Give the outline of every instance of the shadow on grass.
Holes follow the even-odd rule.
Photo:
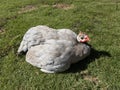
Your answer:
[[[86,69],[89,63],[93,62],[99,58],[103,56],[106,57],[104,56],[111,57],[111,54],[105,51],[98,51],[92,48],[91,50],[91,54],[86,58],[84,60],[77,62],[79,63],[73,64],[72,64],[70,68],[66,71],[63,73],[75,73]]]

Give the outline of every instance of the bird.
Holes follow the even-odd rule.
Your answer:
[[[85,34],[81,32],[77,35],[76,33],[69,29],[54,29],[44,25],[40,25],[33,27],[28,30],[23,37],[23,40],[22,40],[17,52],[20,53],[22,52],[26,52],[26,62],[30,63],[30,64],[39,68],[40,68],[41,71],[47,73],[54,73],[66,71],[71,65],[72,64],[79,62],[81,60],[82,60],[88,56],[89,56],[91,48],[92,47],[88,44],[86,43],[90,40],[88,36],[88,35]]]

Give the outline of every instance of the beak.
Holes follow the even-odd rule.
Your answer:
[[[85,42],[91,41],[90,40],[90,39],[86,34],[85,38]]]

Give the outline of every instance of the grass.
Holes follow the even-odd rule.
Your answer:
[[[0,0],[0,89],[5,90],[108,90],[119,90],[120,88],[120,31],[120,3],[118,0],[114,1],[114,0],[61,0],[19,0],[21,1],[15,0],[3,0],[5,1]],[[21,56],[17,56],[16,53],[20,43],[24,34],[29,28],[38,25],[47,25],[53,28],[67,28],[71,29],[77,33],[80,31],[86,32],[90,36],[91,40],[90,44],[91,44],[93,48],[89,57],[82,61],[76,64],[72,65],[70,69],[64,73],[54,74],[47,74],[43,73],[37,68],[32,66],[25,61],[25,55]]]

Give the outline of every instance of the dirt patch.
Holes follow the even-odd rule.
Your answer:
[[[91,75],[87,72],[89,71],[82,71],[81,74],[84,80],[90,81],[91,82],[95,84],[96,85],[98,85],[100,82],[99,78]]]
[[[4,29],[0,28],[0,34],[2,34],[6,31]]]
[[[67,10],[75,8],[74,7],[74,5],[64,4],[56,4],[52,6],[55,8],[57,8]]]
[[[99,81],[100,82],[98,78],[99,77],[95,77],[87,75],[88,76],[84,76],[84,80],[87,80],[94,83],[96,85],[98,85]]]
[[[18,11],[19,14],[29,12],[37,9],[37,7],[33,5],[28,5],[26,6],[21,8],[20,11]]]
[[[45,5],[41,5],[41,7],[49,7],[51,5],[43,4]]]
[[[16,17],[18,16],[9,16],[11,17],[1,18],[0,21],[0,34],[3,34],[5,31],[4,27],[10,19],[11,20],[18,18]]]

